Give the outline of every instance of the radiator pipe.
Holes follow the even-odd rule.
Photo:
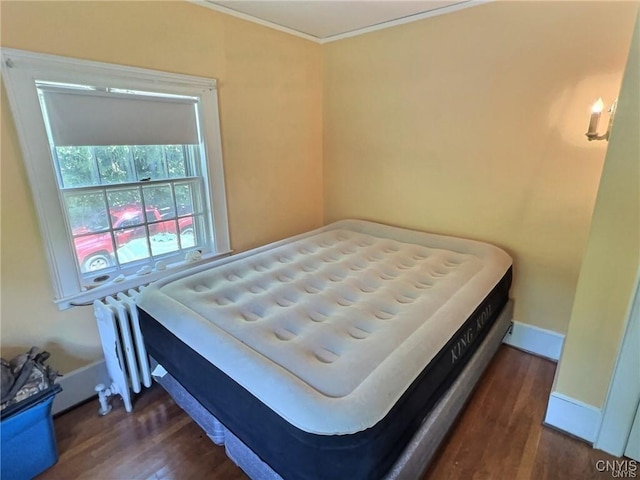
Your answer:
[[[99,384],[95,386],[95,391],[97,392],[100,405],[100,409],[98,411],[99,415],[103,416],[108,414],[112,410],[112,406],[109,404],[108,399],[110,396],[116,393],[116,391],[113,385],[107,388],[104,384]]]

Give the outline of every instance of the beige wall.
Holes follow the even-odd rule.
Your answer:
[[[567,336],[557,375],[555,390],[568,396],[598,407],[603,405],[634,296],[640,266],[640,19],[639,13],[620,95],[618,109],[599,188],[587,247],[581,269]]]
[[[607,142],[588,142],[585,137],[591,103],[601,95],[608,104],[618,95],[638,2],[493,2],[480,6],[324,45],[324,183],[325,221],[356,217],[489,241],[506,249],[515,259],[515,320],[563,333],[567,329]]]
[[[584,317],[577,310],[587,309],[599,273],[583,274],[574,311],[572,307],[606,148],[605,142],[585,142],[590,103],[600,95],[608,102],[617,97],[638,2],[497,2],[321,46],[186,3],[170,2],[0,2],[1,46],[219,78],[223,146],[233,248],[241,250],[320,225],[324,221],[357,217],[490,241],[507,249],[516,259],[516,320],[565,333],[572,317],[560,385],[567,393],[597,405],[604,381],[589,394],[569,381],[586,370],[584,360],[591,350],[605,357],[601,373],[609,372],[621,326],[617,319],[609,333],[601,315]],[[1,120],[1,352],[5,357],[36,344],[53,352],[54,365],[65,373],[102,356],[90,307],[59,312],[53,304],[42,244],[12,120],[3,89]],[[620,172],[606,175],[603,184],[610,194],[632,179]],[[593,233],[585,263],[602,263],[604,252],[593,248]],[[609,200],[602,206],[597,208],[635,213]],[[607,214],[600,214],[593,231],[605,232]]]
[[[313,43],[187,3],[177,2],[20,2],[2,1],[1,6],[1,46],[207,77],[218,78],[224,161],[232,248],[242,250],[319,226],[322,222],[322,182],[321,47]],[[8,357],[34,344],[52,351],[52,364],[64,373],[102,357],[91,306],[60,312],[54,307],[44,252],[13,122],[3,89],[1,120],[1,255],[2,261],[1,354]]]

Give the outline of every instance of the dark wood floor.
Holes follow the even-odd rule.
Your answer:
[[[542,426],[545,411],[556,364],[503,345],[480,383],[466,409],[422,480],[467,480],[471,479],[516,480],[604,479],[611,478],[610,473],[597,473],[595,466],[597,460],[614,458],[574,439]],[[223,448],[215,446],[160,387],[156,386],[140,395],[131,414],[126,413],[120,402],[113,401],[114,410],[104,418],[97,415],[98,403],[93,401],[57,417],[54,422],[58,444],[59,462],[38,479],[92,479],[119,480],[140,479],[175,480],[198,479],[225,480],[247,479],[242,471],[226,458]]]

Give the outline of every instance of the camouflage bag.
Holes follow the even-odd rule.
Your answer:
[[[0,391],[1,395],[0,402],[0,410],[21,401],[53,386],[56,379],[59,375],[57,371],[52,370],[50,366],[44,364],[50,356],[49,352],[41,351],[36,347],[32,347],[27,353],[21,354],[8,361],[0,357]]]

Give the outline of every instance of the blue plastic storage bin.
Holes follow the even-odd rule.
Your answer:
[[[58,384],[2,411],[2,419],[0,423],[0,479],[5,480],[26,480],[31,479],[56,463],[58,459],[58,455],[51,411],[52,403],[55,396],[61,389],[59,385]]]

